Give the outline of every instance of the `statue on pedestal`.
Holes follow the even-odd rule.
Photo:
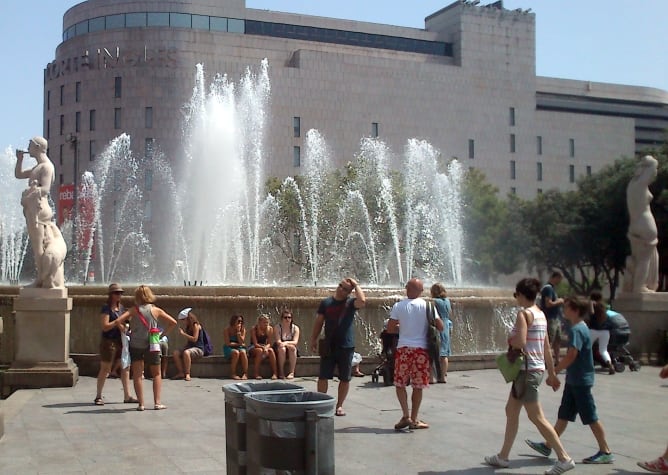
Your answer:
[[[625,277],[623,291],[630,293],[640,293],[655,292],[658,286],[658,264],[659,258],[657,249],[658,239],[657,225],[650,208],[650,203],[653,197],[648,187],[657,176],[658,164],[657,160],[651,156],[647,155],[641,159],[636,168],[635,174],[628,184],[626,192],[629,217],[629,227],[627,235],[631,246],[631,255],[627,257],[626,266],[627,275]]]
[[[16,155],[15,177],[19,179],[28,179],[28,187],[22,193],[21,203],[23,207],[29,238],[33,250],[38,279],[31,286],[41,288],[64,288],[64,261],[67,251],[66,244],[60,231],[53,220],[53,210],[49,202],[50,189],[55,179],[55,169],[53,164],[46,153],[48,146],[47,140],[42,137],[35,137],[29,141],[28,154],[37,160],[37,164],[30,169],[22,170],[25,151],[17,150]]]

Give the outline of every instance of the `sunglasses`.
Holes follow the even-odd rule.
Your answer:
[[[282,317],[284,319],[291,319],[294,317],[287,315]]]

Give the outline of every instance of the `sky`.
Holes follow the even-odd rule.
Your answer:
[[[652,87],[668,91],[668,29],[665,23],[668,16],[668,0],[503,0],[506,9],[531,9],[536,15],[536,73],[543,76]],[[0,103],[3,107],[3,117],[0,128],[0,146],[2,151],[10,146],[24,148],[30,137],[42,134],[43,97],[43,70],[55,57],[55,51],[62,38],[62,17],[66,10],[80,2],[76,0],[1,0],[0,5],[0,53],[4,66],[0,79]],[[454,0],[420,0],[413,2],[402,0],[246,0],[246,7],[419,28],[424,28],[424,18],[450,4]],[[482,0],[480,5],[491,4],[494,0]]]

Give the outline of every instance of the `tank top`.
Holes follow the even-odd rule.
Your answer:
[[[149,343],[148,340],[148,329],[151,328],[158,328],[158,321],[153,316],[151,310],[153,306],[152,304],[147,304],[138,307],[141,314],[144,319],[149,326],[150,327],[145,326],[141,318],[133,316],[129,321],[130,325],[130,347],[137,348],[148,348]]]
[[[544,343],[547,332],[547,321],[543,312],[539,310],[537,311],[526,308],[525,311],[532,314],[534,318],[532,324],[527,329],[527,336],[526,343],[524,350],[526,357],[528,371],[545,371],[544,350]],[[514,327],[510,335],[512,336],[517,332]]]
[[[254,330],[256,338],[258,345],[266,345],[268,340],[268,336],[267,333],[263,334],[259,333],[257,328],[254,329]]]
[[[102,307],[101,312],[103,314],[108,314],[110,323],[114,321],[125,311],[124,306],[120,305],[118,310],[112,310],[108,304],[106,304]],[[102,337],[108,339],[116,340],[120,340],[121,334],[117,326],[107,331],[102,331]]]

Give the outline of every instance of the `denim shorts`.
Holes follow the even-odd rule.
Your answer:
[[[584,425],[589,425],[599,420],[598,419],[596,407],[591,390],[593,386],[576,386],[566,383],[564,387],[561,403],[558,412],[558,418],[564,420],[573,422],[579,413],[581,420]]]

